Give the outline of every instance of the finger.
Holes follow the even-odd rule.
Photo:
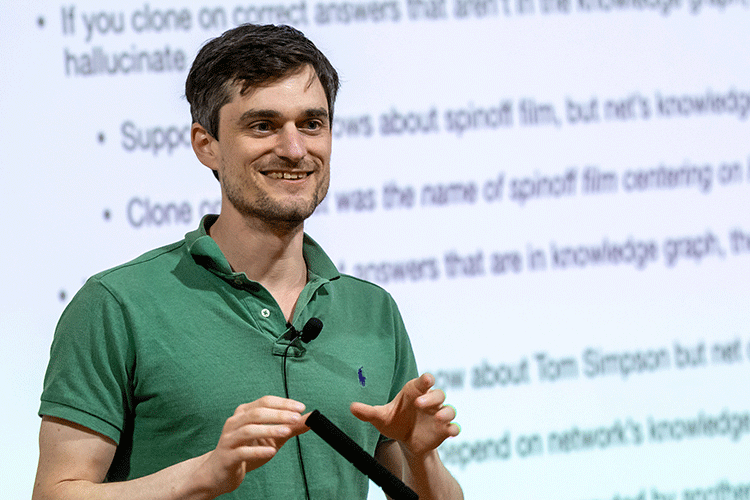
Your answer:
[[[451,437],[455,437],[459,435],[461,431],[461,428],[459,424],[455,423],[451,423],[448,427],[448,436]]]
[[[248,424],[229,431],[226,435],[227,441],[233,447],[243,446],[249,443],[256,445],[272,445],[275,441],[288,439],[292,436],[293,430],[290,426],[286,425]]]
[[[294,411],[266,408],[255,408],[239,414],[231,418],[236,418],[239,422],[246,423],[271,424],[296,424],[302,419],[302,415],[298,412]]]
[[[460,433],[461,429],[460,425],[456,422],[452,421],[451,417],[452,411],[447,412],[435,420],[434,425],[435,425],[434,430],[437,434],[442,436],[441,441],[449,437],[455,437]]]
[[[300,413],[305,410],[305,405],[303,403],[294,400],[271,395],[266,395],[252,402],[243,404],[237,407],[234,413],[244,412],[254,408],[275,408],[275,409],[292,411]]]
[[[350,406],[350,411],[354,416],[360,420],[367,422],[371,422],[379,420],[381,418],[380,414],[379,407],[377,407],[358,402],[353,402]]]
[[[302,421],[302,417],[300,413],[294,411],[282,410],[260,407],[262,408],[249,408],[232,416],[227,420],[226,425],[227,430],[235,429],[243,426],[257,424],[298,426]]]
[[[434,376],[430,373],[426,372],[416,379],[416,386],[417,390],[421,393],[425,393],[435,384],[435,380]]]
[[[312,412],[308,412],[306,415],[302,415],[300,420],[297,424],[293,424],[289,426],[292,433],[290,437],[296,436],[302,434],[306,432],[311,429],[306,425],[307,419]]]
[[[242,446],[235,449],[239,461],[252,462],[269,460],[274,457],[278,450],[272,446]]]
[[[419,397],[415,401],[416,406],[419,408],[426,409],[432,407],[441,407],[445,401],[446,397],[445,393],[440,389],[434,389]]]
[[[450,406],[451,405],[446,405],[441,408],[435,415],[437,419],[443,422],[450,422],[455,419],[457,414],[454,407]]]
[[[419,377],[412,379],[405,384],[401,391],[400,395],[408,401],[412,402],[422,395],[428,392],[430,388],[434,385],[435,381],[434,377],[429,373],[425,373]]]

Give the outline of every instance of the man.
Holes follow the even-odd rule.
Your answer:
[[[244,25],[208,43],[197,56],[187,80],[186,93],[193,114],[192,141],[197,158],[214,172],[221,185],[222,205],[220,216],[208,216],[183,241],[149,252],[127,264],[99,274],[87,282],[62,315],[54,340],[41,403],[40,458],[33,499],[205,499],[226,494],[226,498],[365,498],[368,480],[305,426],[306,411],[318,409],[415,490],[423,498],[462,498],[461,489],[438,458],[436,448],[448,437],[458,434],[454,413],[428,373],[417,378],[412,351],[392,297],[376,286],[339,273],[321,249],[303,231],[303,224],[327,193],[331,147],[331,119],[339,78],[325,57],[300,32],[288,27]],[[298,333],[313,316],[324,323],[319,337],[305,346]]]

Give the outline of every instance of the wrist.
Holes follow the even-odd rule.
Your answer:
[[[440,462],[440,461],[437,449],[428,449],[420,452],[416,452],[410,449],[405,443],[398,441],[398,443],[405,459],[408,464],[412,469],[416,466],[428,466],[435,463]]]
[[[463,493],[457,482],[443,465],[438,453],[437,449],[430,449],[420,454],[414,454],[404,443],[399,442],[404,461],[404,480],[420,497],[427,500],[446,499],[456,500],[463,499]]]
[[[194,500],[211,500],[215,498],[223,492],[217,493],[217,480],[211,466],[211,457],[212,451],[189,460],[183,463],[187,468],[187,473],[184,481],[182,485],[183,490],[180,498],[184,498]]]

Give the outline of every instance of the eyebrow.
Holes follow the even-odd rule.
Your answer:
[[[283,115],[279,111],[267,109],[250,109],[242,114],[237,121],[238,123],[243,124],[256,119],[278,119]],[[304,111],[302,116],[305,118],[328,118],[328,111],[324,108],[309,108]]]

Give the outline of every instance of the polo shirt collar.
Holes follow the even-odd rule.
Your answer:
[[[185,239],[188,252],[196,262],[215,274],[225,279],[233,280],[245,274],[234,272],[215,241],[208,235],[208,228],[217,220],[218,216],[214,214],[210,214],[203,217],[198,228],[186,234]],[[310,236],[305,233],[303,239],[303,256],[308,266],[309,281],[313,281],[315,277],[325,280],[331,280],[339,278],[340,274],[333,263],[323,250]]]

